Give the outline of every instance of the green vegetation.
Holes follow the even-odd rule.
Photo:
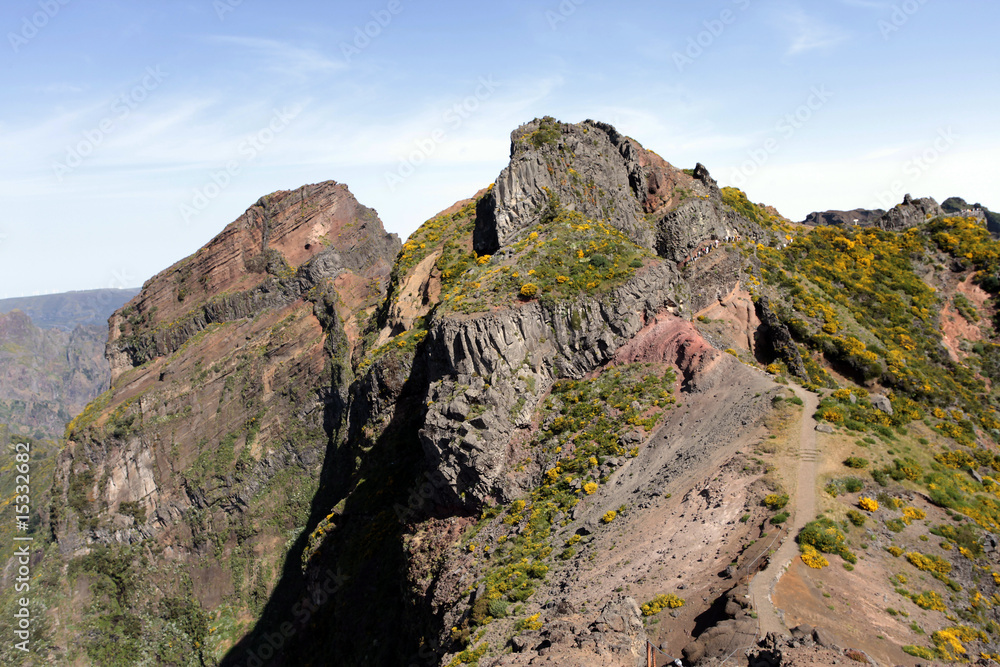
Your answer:
[[[832,520],[826,517],[821,517],[806,524],[796,537],[801,549],[805,554],[805,547],[811,547],[819,552],[840,555],[844,560],[854,564],[857,558],[846,545],[846,536]]]
[[[608,480],[601,468],[610,465],[609,458],[638,455],[636,449],[628,451],[619,444],[619,434],[638,427],[650,433],[676,400],[672,393],[676,375],[669,369],[650,364],[631,364],[608,369],[593,379],[556,381],[542,409],[542,423],[547,426],[538,431],[530,443],[535,458],[547,466],[538,486],[529,496],[485,513],[479,529],[489,521],[510,528],[490,545],[476,546],[478,529],[466,537],[470,550],[482,553],[487,562],[479,583],[485,584],[485,599],[522,602],[533,596],[537,584],[549,571],[555,515],[566,513]],[[456,629],[460,635],[495,617],[485,607],[482,615],[472,619],[469,625]],[[566,560],[574,555],[581,536],[573,535],[556,557]],[[612,522],[623,508],[607,511],[605,524]]]
[[[956,294],[953,298],[953,304],[960,315],[970,323],[974,324],[980,322],[980,317],[978,311],[969,299],[964,294]]]
[[[509,246],[510,252],[502,260],[484,254],[468,264],[463,273],[457,273],[452,288],[442,291],[442,309],[464,312],[481,312],[493,306],[509,304],[520,299],[567,300],[601,293],[619,285],[632,276],[650,253],[636,245],[621,232],[603,221],[586,219],[581,213],[563,208],[553,193],[546,210],[552,218],[523,233],[521,239]]]
[[[641,609],[643,616],[652,616],[658,614],[664,609],[673,609],[678,608],[684,605],[685,601],[674,594],[662,594],[658,595],[648,602],[642,605]]]
[[[819,416],[829,421],[889,427],[924,418],[925,411],[935,407],[938,431],[961,442],[972,442],[972,421],[939,409],[956,403],[988,430],[1000,426],[993,403],[983,404],[984,384],[966,366],[954,363],[943,353],[937,318],[940,299],[917,272],[917,262],[943,251],[962,261],[971,261],[984,269],[982,281],[990,288],[989,270],[999,268],[1000,245],[991,239],[985,229],[965,220],[945,219],[932,222],[925,229],[915,228],[896,233],[873,229],[818,228],[800,236],[784,252],[759,246],[765,283],[783,291],[788,298],[774,307],[796,336],[858,382],[875,379],[894,389],[892,417],[869,410],[860,396],[854,406],[839,398],[820,406]]]

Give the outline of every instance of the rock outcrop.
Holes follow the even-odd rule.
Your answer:
[[[896,231],[914,226],[925,222],[930,218],[944,215],[944,212],[935,200],[929,197],[916,199],[912,199],[910,195],[906,194],[902,203],[891,209],[873,223],[880,228],[891,231]]]
[[[905,229],[924,222],[929,218],[944,215],[946,211],[932,198],[913,199],[910,194],[906,194],[902,203],[887,211],[880,209],[856,209],[849,211],[832,210],[823,212],[813,212],[806,217],[802,224],[818,226],[867,227],[873,226],[892,231]]]
[[[848,211],[833,210],[810,213],[802,224],[817,226],[839,226],[847,228],[854,226],[869,226],[885,215],[886,211],[882,209],[863,209],[859,208]]]
[[[492,191],[480,202],[473,241],[477,252],[490,254],[513,241],[519,233],[543,219],[554,201],[589,218],[606,220],[640,246],[656,251],[662,257],[679,262],[710,241],[737,237],[759,238],[761,229],[723,204],[720,189],[701,163],[690,173],[683,172],[606,124],[589,120],[574,126],[546,118],[526,124],[512,133],[510,165],[501,172]]]
[[[202,249],[147,281],[139,295],[111,318],[107,353],[115,378],[131,368],[172,353],[207,326],[251,318],[264,311],[289,306],[325,280],[333,280],[348,310],[378,298],[401,242],[393,235],[386,234],[374,211],[359,204],[345,186],[331,181],[264,196]]]
[[[762,295],[756,305],[761,324],[758,335],[763,354],[770,353],[785,363],[791,373],[800,379],[806,382],[810,381],[800,352],[792,337],[790,330],[777,316],[771,308],[768,297]]]

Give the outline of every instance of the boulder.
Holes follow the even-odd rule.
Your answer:
[[[889,398],[880,394],[871,395],[871,402],[875,408],[891,416],[893,415],[893,410],[891,402]]]

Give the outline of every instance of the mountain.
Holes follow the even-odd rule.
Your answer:
[[[109,316],[139,291],[135,289],[100,289],[27,297],[0,299],[0,313],[8,313],[14,310],[20,310],[30,317],[35,325],[43,329],[58,329],[69,332],[78,326],[92,326],[105,327]]]
[[[832,664],[848,660],[895,664],[999,655],[1000,543],[1000,426],[995,298],[1000,291],[1000,248],[979,216],[951,215],[931,199],[910,198],[858,225],[795,224],[734,188],[720,187],[703,165],[679,169],[603,122],[567,124],[546,116],[512,132],[509,163],[492,185],[442,211],[401,243],[341,184],[330,182],[265,196],[194,255],[158,274],[112,318],[107,350],[112,386],[69,424],[36,553],[43,659],[84,664],[361,665],[640,665],[683,657],[690,664]]]

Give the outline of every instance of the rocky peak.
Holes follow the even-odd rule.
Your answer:
[[[929,197],[925,198],[913,199],[910,194],[906,194],[902,203],[891,209],[875,222],[876,226],[886,230],[895,231],[911,227],[924,222],[929,218],[944,215],[944,211],[934,199]]]
[[[480,201],[473,240],[474,248],[479,254],[491,254],[514,240],[524,230],[537,224],[554,204],[576,211],[588,218],[605,220],[641,247],[656,251],[660,256],[680,262],[709,241],[739,235],[756,238],[761,230],[723,204],[720,188],[701,163],[691,173],[680,170],[606,123],[589,120],[579,124],[565,124],[548,117],[525,124],[512,133],[510,164],[500,174],[492,191]]]
[[[120,374],[153,358],[171,353],[208,325],[254,316],[263,309],[291,303],[325,280],[335,280],[341,298],[349,309],[378,297],[391,271],[391,261],[401,245],[396,235],[386,233],[374,210],[360,205],[345,185],[329,181],[289,191],[279,191],[263,197],[195,254],[166,269],[148,281],[137,296],[111,317],[107,354],[112,366],[113,382]]]
[[[523,229],[538,223],[549,201],[553,200],[588,217],[608,220],[640,245],[649,246],[650,236],[636,192],[641,186],[641,169],[630,141],[608,125],[589,121],[578,125],[563,124],[547,116],[524,125],[511,134],[511,164],[501,172],[491,193],[484,199],[480,208],[474,238],[477,252],[490,253],[507,244]]]

